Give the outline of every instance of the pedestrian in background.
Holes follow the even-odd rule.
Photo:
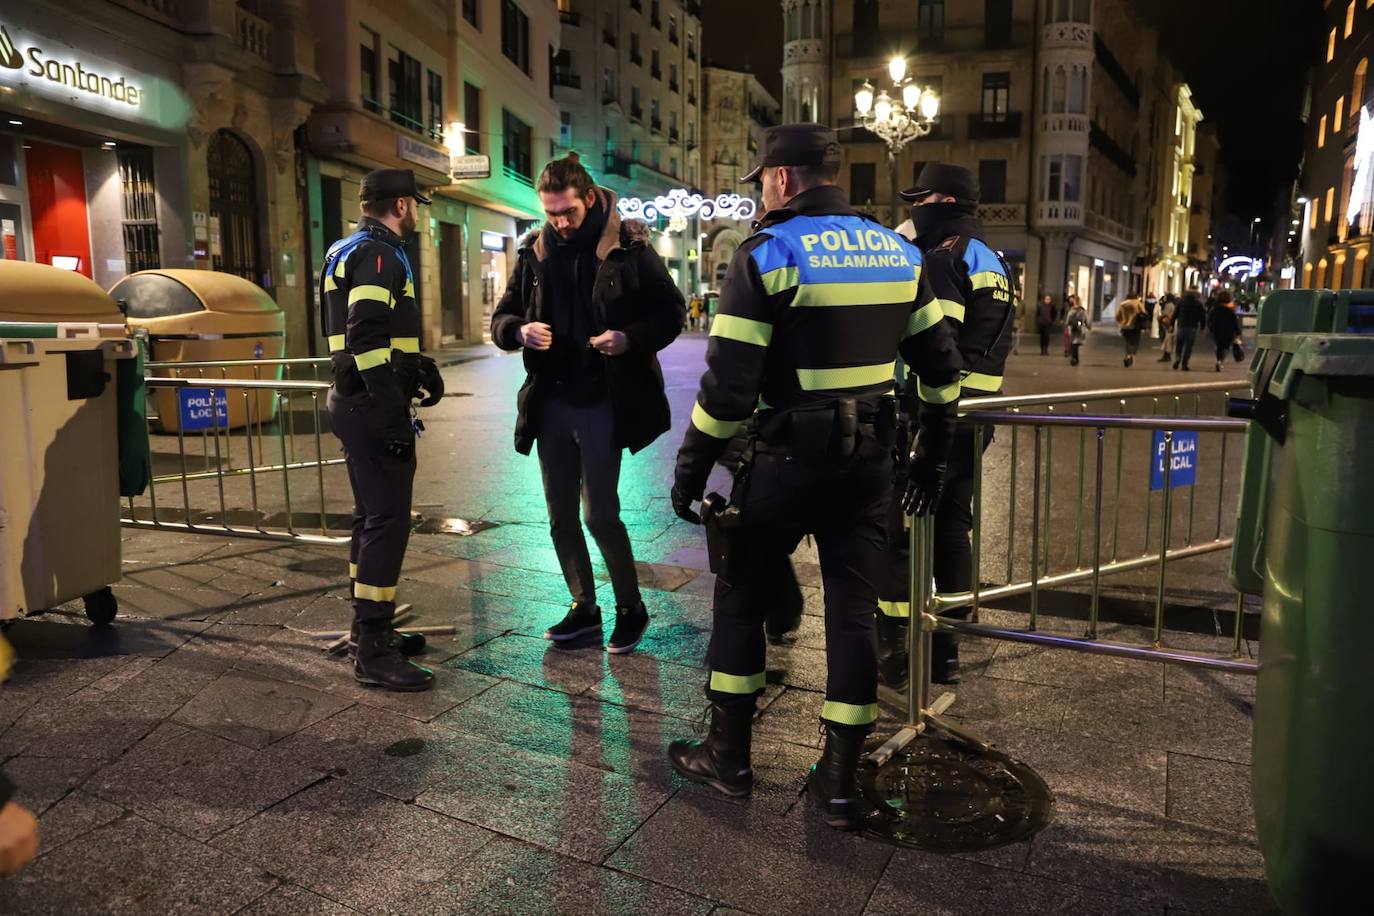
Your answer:
[[[1176,337],[1174,329],[1174,317],[1176,309],[1176,301],[1172,294],[1167,293],[1160,299],[1159,316],[1159,321],[1162,355],[1157,362],[1166,363],[1171,361]]]
[[[1208,328],[1214,342],[1216,355],[1216,371],[1220,372],[1227,352],[1232,351],[1237,361],[1243,359],[1243,349],[1239,343],[1241,330],[1239,320],[1231,293],[1223,288],[1217,293],[1213,307],[1208,316]]]
[[[1149,321],[1144,305],[1133,295],[1119,303],[1116,312],[1116,320],[1124,341],[1125,351],[1123,366],[1132,367],[1142,334]]]
[[[1048,355],[1050,336],[1053,330],[1057,315],[1052,295],[1046,294],[1041,297],[1036,309],[1035,321],[1040,343],[1040,352],[1042,356]]]
[[[1078,366],[1080,361],[1080,349],[1088,332],[1088,323],[1087,314],[1078,296],[1073,295],[1069,297],[1069,308],[1065,321],[1065,327],[1066,341],[1068,345],[1071,365]]]
[[[615,654],[632,652],[647,628],[649,617],[641,596],[629,535],[621,520],[618,486],[623,449],[638,453],[670,428],[670,413],[657,353],[676,338],[684,326],[685,302],[650,241],[643,221],[619,219],[616,193],[596,185],[575,152],[547,163],[535,185],[548,220],[520,246],[514,271],[491,323],[492,342],[506,351],[522,349],[527,376],[517,396],[516,451],[527,455],[537,443],[553,543],[573,603],[564,618],[545,631],[544,638],[562,643],[602,633],[602,619],[579,507],[605,562],[616,598],[616,624],[605,651]]]
[[[1174,316],[1176,338],[1175,355],[1173,365],[1174,369],[1190,370],[1189,363],[1199,330],[1205,322],[1206,312],[1197,287],[1193,286],[1188,288],[1177,304]]]

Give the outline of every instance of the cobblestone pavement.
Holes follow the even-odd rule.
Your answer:
[[[997,643],[973,643],[952,716],[1039,771],[1056,795],[1055,821],[1030,841],[987,852],[943,856],[898,849],[819,826],[798,794],[815,751],[825,669],[818,571],[810,554],[797,557],[808,610],[797,644],[769,651],[771,675],[756,728],[757,791],[745,802],[726,800],[676,778],[665,762],[666,741],[699,728],[711,589],[699,531],[675,520],[665,499],[672,461],[701,367],[702,338],[686,336],[663,357],[677,429],[624,466],[622,498],[654,622],[636,655],[553,650],[539,636],[568,600],[549,545],[536,461],[515,456],[509,444],[519,360],[498,356],[446,369],[452,397],[428,420],[416,500],[424,512],[497,523],[473,536],[416,535],[399,596],[416,607],[413,623],[456,625],[455,637],[432,640],[426,656],[440,678],[433,693],[397,696],[361,688],[309,632],[347,626],[346,561],[339,549],[127,530],[117,625],[95,630],[73,607],[20,622],[9,630],[22,658],[0,696],[0,760],[42,822],[43,853],[25,873],[0,883],[2,913],[909,913],[1259,913],[1270,908],[1248,795],[1253,682],[1237,677]],[[1145,364],[1124,371],[1104,333],[1076,371],[1026,345],[1013,365],[1013,392],[1167,382],[1180,376]],[[1171,645],[1224,653],[1230,642],[1199,627],[1169,633]],[[1132,621],[1109,625],[1113,638],[1149,641]],[[983,620],[1020,625],[1024,614],[987,609]],[[1078,633],[1079,622],[1048,616],[1041,627]],[[901,712],[884,706],[881,729],[891,730]]]

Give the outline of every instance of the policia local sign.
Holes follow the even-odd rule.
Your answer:
[[[0,22],[0,83],[80,107],[97,110],[118,118],[150,121],[174,128],[184,124],[189,113],[178,89],[166,80],[136,72],[91,53],[22,29],[11,22]]]

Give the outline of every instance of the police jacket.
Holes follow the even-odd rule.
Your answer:
[[[331,354],[336,388],[346,394],[366,388],[370,395],[388,405],[406,406],[411,392],[403,392],[393,370],[393,353],[419,353],[420,315],[415,298],[411,268],[400,237],[378,221],[364,216],[358,223],[358,231],[330,246],[321,273],[322,324]]]
[[[921,251],[898,234],[854,212],[840,187],[823,185],[798,194],[786,207],[768,212],[733,257],[721,285],[719,311],[711,326],[706,356],[707,367],[678,459],[679,470],[703,479],[737,430],[758,408],[762,425],[777,412],[844,397],[874,402],[892,390],[898,352],[919,377],[921,396],[933,403],[950,403],[958,399],[960,364],[953,333],[924,280]]]
[[[599,187],[595,190],[609,216],[596,248],[597,267],[591,293],[595,335],[612,329],[624,332],[630,347],[620,356],[606,357],[606,384],[613,411],[615,446],[637,452],[670,428],[670,414],[657,352],[670,344],[681,331],[685,316],[685,302],[658,254],[649,243],[647,226],[639,220],[620,221],[614,192]],[[492,341],[508,352],[522,348],[518,333],[522,325],[535,321],[552,324],[552,297],[546,294],[551,227],[525,238],[518,252],[516,264],[491,323]],[[549,353],[525,348],[523,357],[527,375],[517,397],[518,413],[514,434],[516,451],[528,455],[537,435],[539,410],[549,394],[550,383],[541,371],[548,365]]]
[[[1007,320],[1012,304],[1010,281],[998,257],[984,241],[981,221],[971,212],[951,218],[916,240],[925,254],[926,275],[943,314],[957,326],[958,346],[962,361],[962,393],[967,396],[994,394],[1001,390],[1006,359],[1012,345],[1014,329]]]

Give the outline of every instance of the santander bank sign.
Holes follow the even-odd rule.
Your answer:
[[[0,80],[6,79],[6,71],[19,71],[31,79],[29,88],[50,95],[59,95],[79,103],[83,98],[136,111],[143,106],[144,91],[125,75],[114,72],[103,62],[70,50],[54,51],[36,43],[29,43],[23,49],[15,43],[5,25],[0,25]]]

